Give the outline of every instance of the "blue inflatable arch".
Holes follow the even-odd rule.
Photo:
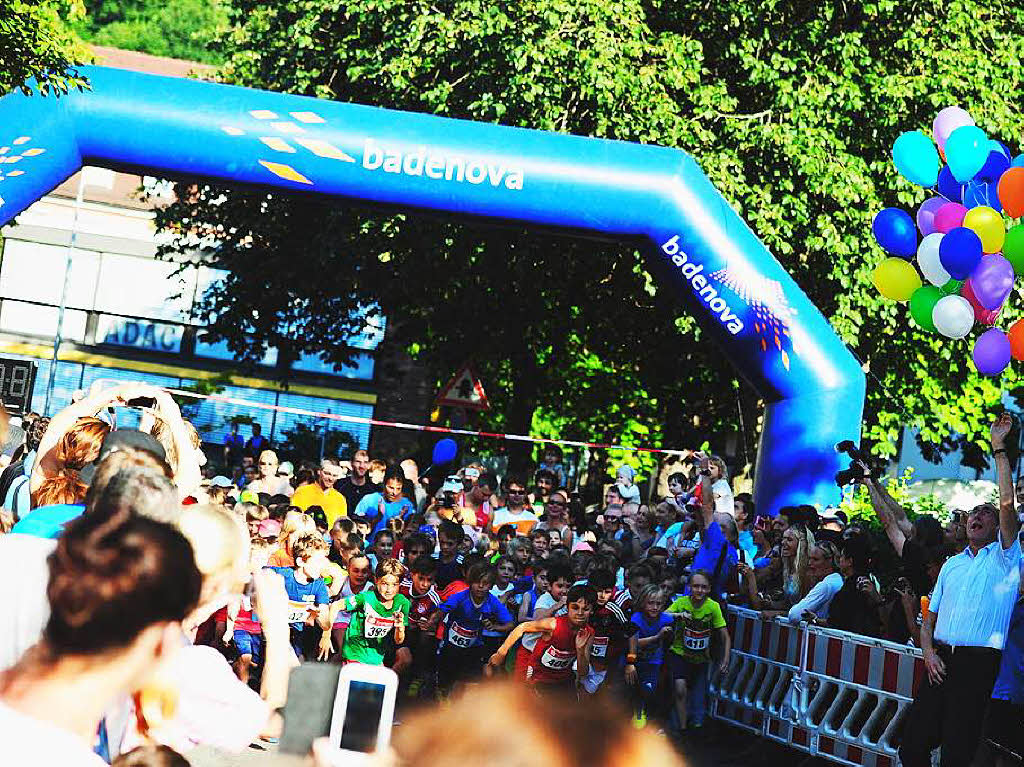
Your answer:
[[[93,90],[56,99],[13,93],[0,99],[0,226],[8,221],[86,164],[149,174],[191,175],[558,229],[579,234],[644,242],[655,279],[672,282],[683,302],[766,403],[755,483],[757,507],[773,513],[783,504],[835,502],[836,441],[859,438],[865,386],[864,372],[821,314],[712,185],[693,159],[680,150],[519,129],[97,67],[82,67]]]

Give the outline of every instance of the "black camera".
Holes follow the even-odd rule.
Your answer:
[[[835,445],[836,452],[845,454],[851,459],[851,466],[836,473],[835,478],[836,484],[841,487],[851,484],[865,477],[865,475],[860,467],[852,465],[858,460],[868,466],[868,460],[852,440],[844,440]],[[872,472],[866,476],[875,476]]]

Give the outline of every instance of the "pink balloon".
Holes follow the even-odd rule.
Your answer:
[[[961,226],[964,219],[968,211],[966,207],[959,203],[951,202],[946,202],[934,215],[933,224],[934,230],[944,234],[957,227]]]
[[[960,127],[967,125],[975,125],[975,121],[968,112],[957,106],[950,106],[940,111],[933,121],[933,137],[940,150],[944,149],[946,141],[953,131]]]
[[[940,197],[926,199],[920,206],[916,215],[916,224],[924,237],[936,231],[934,223],[935,215],[948,201]]]
[[[983,307],[978,301],[974,293],[969,279],[964,281],[961,290],[961,295],[968,300],[974,310],[975,317],[976,321],[982,324],[992,326],[1000,314],[1002,307],[993,310],[989,310]]]

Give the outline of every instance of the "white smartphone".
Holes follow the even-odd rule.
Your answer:
[[[353,764],[377,751],[382,751],[389,747],[398,685],[398,676],[388,667],[349,663],[341,668],[329,734],[330,745],[341,752],[346,764]]]

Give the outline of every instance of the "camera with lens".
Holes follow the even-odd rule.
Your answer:
[[[845,440],[836,444],[835,448],[836,452],[845,454],[850,458],[851,464],[848,468],[838,471],[835,476],[835,482],[839,487],[843,487],[865,477],[863,470],[853,463],[859,461],[868,466],[868,460],[852,440]],[[872,471],[868,476],[875,477]]]

